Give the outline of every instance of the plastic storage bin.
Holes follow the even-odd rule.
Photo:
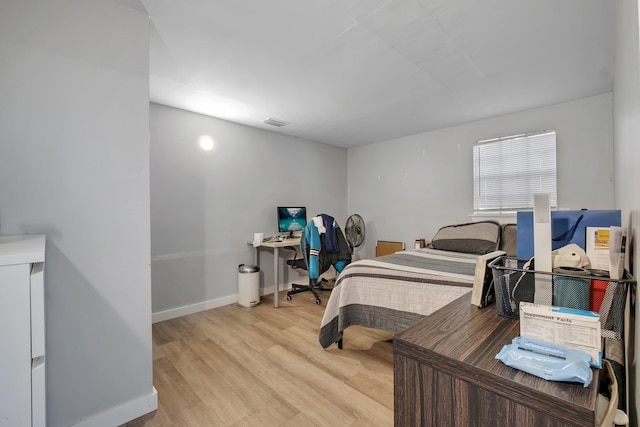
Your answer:
[[[254,307],[260,303],[260,294],[259,290],[260,282],[260,273],[259,266],[240,264],[238,268],[238,306],[245,307]]]

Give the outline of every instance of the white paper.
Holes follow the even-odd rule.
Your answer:
[[[254,247],[259,247],[262,243],[264,234],[262,233],[254,233],[253,246]]]
[[[586,227],[586,254],[589,259],[591,268],[594,269],[608,271],[610,270],[610,227]]]
[[[618,280],[623,279],[624,273],[624,265],[626,245],[626,229],[621,227],[611,226],[610,229],[610,247],[609,251],[610,271],[610,278]]]

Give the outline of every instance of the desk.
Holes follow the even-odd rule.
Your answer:
[[[300,243],[300,237],[294,237],[296,238],[291,238],[281,241],[275,241],[262,242],[260,246],[256,247],[256,256],[255,254],[256,264],[258,264],[258,253],[261,248],[272,248],[274,252],[274,291],[274,308],[278,308],[279,306],[279,248],[290,246],[299,247]],[[247,242],[251,244],[254,242]]]

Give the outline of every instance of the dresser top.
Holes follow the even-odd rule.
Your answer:
[[[28,264],[38,262],[44,262],[45,256],[45,243],[46,239],[45,235],[16,235],[14,236],[0,236],[0,266],[20,264]]]
[[[470,293],[428,316],[394,338],[394,351],[399,351],[427,364],[450,370],[452,375],[464,375],[471,381],[511,398],[520,399],[532,405],[541,404],[548,405],[547,412],[556,411],[569,418],[593,420],[599,375],[599,370],[594,369],[593,380],[589,387],[583,387],[582,384],[548,381],[507,366],[494,357],[501,348],[519,334],[519,321],[497,315],[495,305],[480,309],[470,304]]]

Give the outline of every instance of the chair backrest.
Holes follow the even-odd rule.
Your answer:
[[[299,269],[308,270],[308,248],[305,242],[304,228],[300,236],[300,240],[299,245],[297,248],[293,246],[287,246],[284,248],[294,251],[294,257],[285,262],[293,269]],[[301,255],[298,258],[298,252]]]
[[[308,270],[309,266],[309,248],[307,244],[305,242],[305,233],[306,227],[301,231],[300,238],[299,249],[303,263],[299,263],[299,268],[304,268],[302,269]]]
[[[332,220],[330,233],[335,232],[336,241],[333,246],[337,245],[337,252],[333,252],[328,250],[326,245],[327,233],[320,233],[314,222],[313,218],[308,222],[301,235],[301,251],[307,262],[307,267],[311,278],[315,278],[326,271],[332,266],[339,272],[351,261],[351,251],[342,231],[335,220],[331,217]]]

